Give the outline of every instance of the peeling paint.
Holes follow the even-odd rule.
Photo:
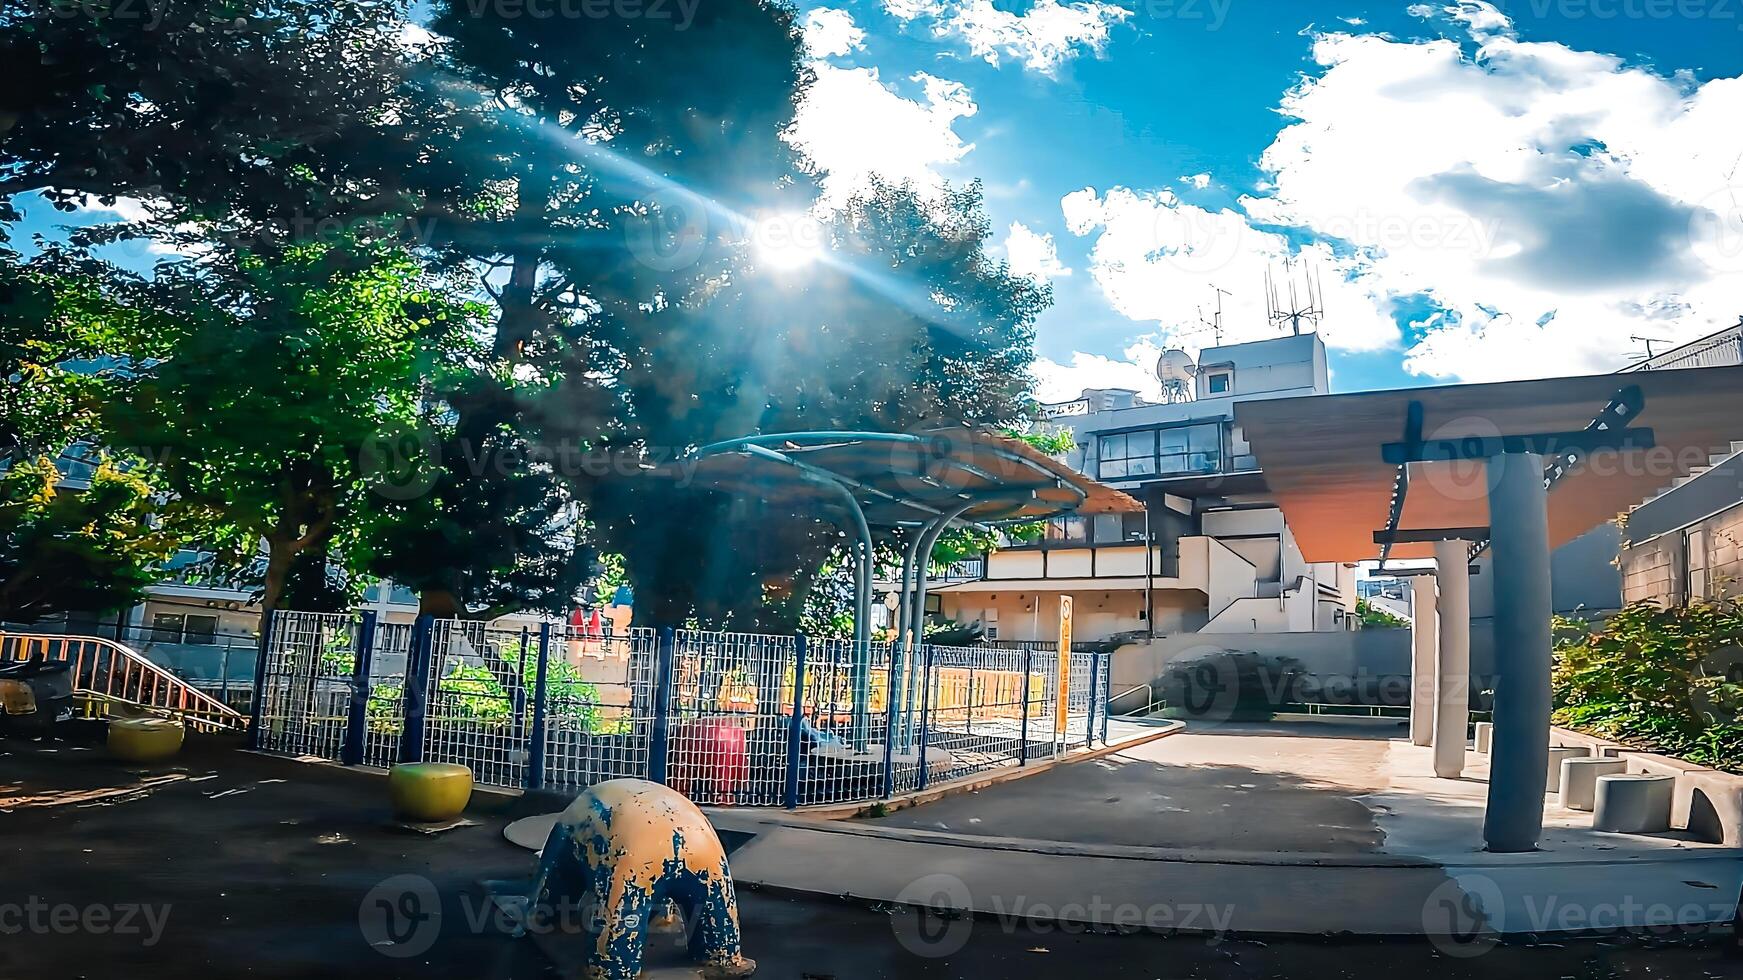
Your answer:
[[[533,910],[575,900],[592,891],[600,926],[588,964],[592,980],[633,980],[639,973],[650,924],[674,904],[690,929],[690,956],[703,964],[705,976],[742,978],[754,972],[755,962],[743,956],[734,890],[723,846],[705,816],[692,802],[668,787],[642,780],[622,779],[603,782],[583,793],[561,814],[546,843],[530,899]]]

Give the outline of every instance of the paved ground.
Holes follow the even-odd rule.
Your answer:
[[[525,875],[532,859],[499,836],[507,819],[548,806],[481,797],[469,815],[480,825],[429,838],[388,829],[380,777],[237,753],[219,745],[195,745],[173,766],[141,771],[106,760],[100,750],[0,742],[0,973],[5,978],[363,977],[440,976],[495,978],[558,976],[537,945],[468,924],[484,903],[480,880]],[[762,962],[758,977],[804,980],[864,978],[1054,978],[1062,972],[1094,976],[1236,980],[1271,977],[1342,978],[1397,973],[1477,980],[1743,977],[1743,964],[1716,941],[1624,938],[1537,946],[1502,945],[1470,960],[1450,957],[1425,942],[1248,941],[1081,934],[1015,921],[942,922],[922,914],[868,909],[836,901],[803,902],[746,892],[742,901],[747,950]],[[430,947],[403,959],[367,942],[360,921],[384,927],[373,898],[403,911],[406,891],[396,886],[370,893],[389,878],[410,874],[429,881],[443,910],[435,928],[407,932]],[[667,951],[649,977],[684,976]]]
[[[1356,723],[1325,722],[1300,725],[1193,725],[1188,731],[1093,761],[1058,767],[1039,775],[901,811],[875,821],[877,825],[1000,837],[1199,850],[1356,853],[1376,852],[1384,838],[1369,807],[1352,798],[1385,787],[1384,764],[1393,727]]]

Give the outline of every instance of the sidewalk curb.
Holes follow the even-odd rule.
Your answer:
[[[970,777],[927,789],[867,803],[827,804],[778,812],[783,816],[804,818],[809,821],[831,822],[891,813],[948,797],[1035,775],[1058,766],[1090,761],[1185,731],[1186,722],[1172,720],[1152,730],[1110,744],[1044,761],[1034,761],[1024,765],[997,769],[982,775]],[[704,807],[705,812],[714,813],[716,809]]]

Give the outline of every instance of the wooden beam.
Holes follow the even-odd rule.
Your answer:
[[[1374,544],[1397,544],[1433,542],[1446,540],[1481,541],[1489,538],[1490,528],[1485,527],[1472,527],[1429,529],[1417,528],[1392,531],[1379,530],[1374,532]]]
[[[1472,436],[1460,439],[1428,440],[1416,443],[1398,442],[1382,444],[1381,457],[1387,464],[1400,465],[1409,463],[1483,459],[1507,454],[1534,453],[1549,456],[1570,452],[1589,452],[1601,449],[1624,451],[1654,448],[1656,444],[1651,428],[1628,428],[1616,430],[1586,430],[1503,436]]]

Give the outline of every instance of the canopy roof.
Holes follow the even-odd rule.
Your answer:
[[[1031,521],[1069,512],[1096,514],[1141,511],[1143,506],[1125,493],[1085,477],[1022,440],[985,430],[960,427],[915,433],[805,432],[750,436],[702,447],[664,469],[676,475],[690,475],[697,483],[799,510],[841,506],[841,487],[855,494],[871,526],[917,525],[966,503],[974,503],[960,519],[978,523]]]
[[[1585,430],[1620,391],[1636,385],[1643,408],[1627,425],[1652,430],[1653,449],[1599,450],[1583,457],[1552,488],[1547,501],[1551,547],[1560,545],[1658,493],[1743,437],[1743,367],[1728,366],[1247,401],[1236,404],[1236,417],[1305,558],[1310,561],[1360,561],[1380,556],[1374,533],[1387,529],[1398,466],[1382,457],[1382,446],[1403,442],[1412,401],[1421,404],[1423,440],[1526,435]],[[1398,530],[1480,528],[1488,526],[1487,488],[1482,462],[1411,462]],[[1395,544],[1392,558],[1431,558],[1432,543]]]

